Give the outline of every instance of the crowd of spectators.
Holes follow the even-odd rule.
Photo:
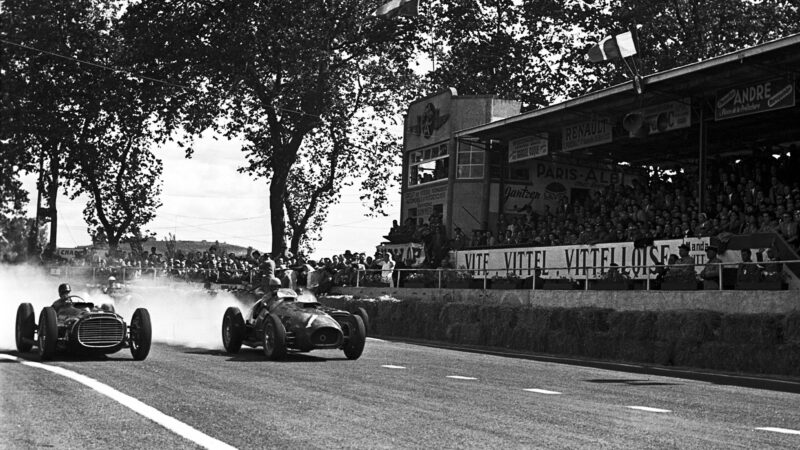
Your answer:
[[[314,273],[313,284],[325,292],[332,285],[355,285],[359,279],[390,283],[395,266],[394,257],[389,253],[377,252],[373,255],[348,251],[340,254],[315,260],[293,255],[289,252],[274,256],[249,248],[245,254],[221,253],[216,244],[203,251],[186,251],[174,249],[166,253],[159,253],[155,247],[137,256],[133,253],[123,252],[103,258],[86,254],[65,262],[74,267],[92,267],[97,278],[114,277],[119,281],[153,277],[157,278],[168,277],[177,280],[223,284],[242,284],[256,287],[266,283],[272,275],[280,279],[286,287],[306,286],[310,284],[309,274]],[[404,267],[401,260],[396,267]]]
[[[798,223],[800,219],[800,152],[794,149],[790,156],[786,154],[776,158],[769,154],[760,154],[744,159],[714,162],[704,193],[706,208],[702,211],[698,203],[698,184],[696,176],[674,171],[652,175],[644,181],[635,180],[630,186],[612,184],[592,193],[584,201],[576,200],[554,209],[547,207],[541,213],[525,208],[513,215],[500,214],[493,230],[475,230],[468,241],[458,229],[453,239],[453,247],[467,248],[522,245],[531,246],[548,246],[665,239],[672,239],[766,232],[779,233],[793,248],[798,249]]]

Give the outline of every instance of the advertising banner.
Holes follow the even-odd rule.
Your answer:
[[[514,162],[548,155],[548,133],[543,133],[542,135],[536,136],[529,136],[509,141],[509,162]]]
[[[795,89],[793,80],[781,79],[776,79],[768,81],[760,82],[724,90],[718,91],[716,95],[715,112],[715,120],[719,121],[731,118],[791,107],[795,106]]]
[[[403,194],[404,205],[407,210],[413,208],[417,208],[417,217],[423,217],[427,218],[434,210],[433,206],[437,204],[443,204],[445,200],[447,189],[447,185],[440,185],[432,187],[410,190]]]
[[[392,244],[382,244],[377,247],[378,253],[391,252],[394,261],[403,261],[407,266],[418,265],[425,261],[424,245],[421,243],[412,243]]]
[[[645,107],[642,111],[644,122],[644,126],[649,126],[649,134],[655,134],[683,128],[688,128],[691,124],[691,102],[690,98],[686,98],[681,101],[676,101]]]
[[[562,149],[566,152],[578,149],[612,142],[612,123],[607,120],[594,120],[582,122],[568,126],[562,127]]]
[[[696,264],[704,264],[706,260],[706,248],[710,243],[710,238],[688,238],[684,240],[679,239],[655,241],[653,245],[643,248],[635,248],[633,242],[610,243],[593,245],[573,245],[563,246],[466,250],[454,252],[457,268],[471,270],[474,278],[491,277],[495,276],[502,277],[512,274],[522,278],[533,276],[535,268],[541,269],[540,276],[546,279],[566,278],[571,279],[597,279],[602,277],[612,263],[622,266],[634,266],[620,269],[620,272],[632,279],[644,280],[656,265],[666,261],[670,254],[679,254],[678,247],[685,242],[690,246],[690,254],[694,259]],[[702,270],[702,265],[695,268],[698,273]],[[726,259],[720,255],[724,263]]]
[[[634,179],[640,178],[637,175],[620,171],[616,171],[593,167],[588,167],[553,163],[546,161],[530,160],[523,164],[528,168],[529,180],[505,183],[503,193],[504,212],[511,213],[525,209],[527,205],[534,211],[543,211],[545,206],[552,208],[570,201],[573,189],[599,190],[610,184],[619,184],[631,185]]]

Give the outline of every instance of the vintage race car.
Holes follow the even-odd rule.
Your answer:
[[[44,307],[39,316],[39,324],[35,323],[34,307],[29,303],[20,304],[17,312],[15,333],[17,350],[21,352],[29,352],[35,345],[42,360],[49,360],[58,352],[81,354],[110,354],[127,347],[135,360],[144,360],[148,355],[151,345],[151,323],[149,313],[145,308],[135,309],[129,326],[115,311],[112,304],[97,306],[77,296],[69,296],[67,301],[57,309],[53,307]]]
[[[238,307],[229,307],[224,314],[222,326],[223,345],[228,353],[237,353],[243,344],[253,348],[262,347],[266,357],[273,360],[282,359],[289,351],[306,352],[316,349],[341,349],[348,359],[354,360],[360,357],[364,349],[366,338],[365,322],[369,319],[363,309],[353,313],[324,306],[312,298],[299,297],[293,289],[279,289],[274,297],[267,296],[257,301],[250,310],[246,319]]]

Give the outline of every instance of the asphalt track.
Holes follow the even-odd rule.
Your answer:
[[[63,358],[46,364],[79,373],[138,400],[209,437],[238,448],[793,448],[800,448],[800,394],[785,391],[751,388],[683,378],[642,374],[370,339],[361,360],[347,361],[339,351],[320,351],[292,355],[282,362],[265,361],[258,350],[246,349],[234,356],[221,351],[155,344],[147,361],[135,362],[124,352],[98,359]],[[197,448],[201,447],[82,383],[8,357],[0,358],[0,448]],[[35,355],[11,353],[7,354],[37,362]]]

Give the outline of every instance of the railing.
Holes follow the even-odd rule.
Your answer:
[[[534,290],[546,288],[545,284],[572,284],[572,288],[585,290],[596,289],[607,289],[624,285],[629,289],[639,286],[645,290],[683,290],[702,289],[706,290],[755,289],[785,289],[787,285],[783,267],[787,264],[800,263],[800,260],[780,260],[782,261],[659,265],[654,266],[628,265],[621,266],[555,267],[528,269],[498,268],[464,269],[441,269],[408,268],[394,269],[389,276],[381,269],[357,270],[354,287],[386,286],[391,287],[423,287],[443,289],[468,282],[471,288],[489,289],[492,284],[500,282],[505,286],[516,283],[518,288]],[[490,273],[505,273],[506,277],[490,276]],[[704,267],[699,274],[695,267]],[[569,275],[565,277],[559,275],[563,271]],[[562,290],[568,287],[554,287]],[[742,269],[753,266],[752,270]],[[664,284],[671,289],[663,289]],[[636,272],[633,278],[630,272]],[[528,273],[524,277],[519,273]],[[601,274],[598,278],[595,273]]]
[[[386,275],[382,269],[350,269],[338,272],[333,278],[344,279],[339,285],[353,285],[358,288],[376,285],[395,287],[425,287],[441,289],[457,287],[479,289],[497,288],[497,284],[503,284],[505,288],[528,289],[637,289],[687,290],[703,288],[719,290],[734,289],[786,289],[787,276],[782,269],[788,264],[798,264],[800,260],[782,260],[770,262],[682,264],[647,266],[642,265],[567,267],[547,267],[527,269],[501,268],[461,269],[444,269],[404,268],[392,270],[390,275]],[[220,284],[258,283],[264,275],[253,269],[232,280],[212,279],[219,272],[211,269],[63,266],[46,267],[51,275],[56,275],[70,281],[76,278],[90,279],[92,283],[104,283],[112,275],[121,283],[144,279],[148,280],[214,282]],[[683,273],[679,276],[664,275],[675,272],[675,268]],[[699,273],[694,269],[700,265],[706,269]],[[489,274],[506,273],[504,277]],[[753,267],[753,270],[743,270],[742,267]],[[561,276],[562,270],[567,276]]]

